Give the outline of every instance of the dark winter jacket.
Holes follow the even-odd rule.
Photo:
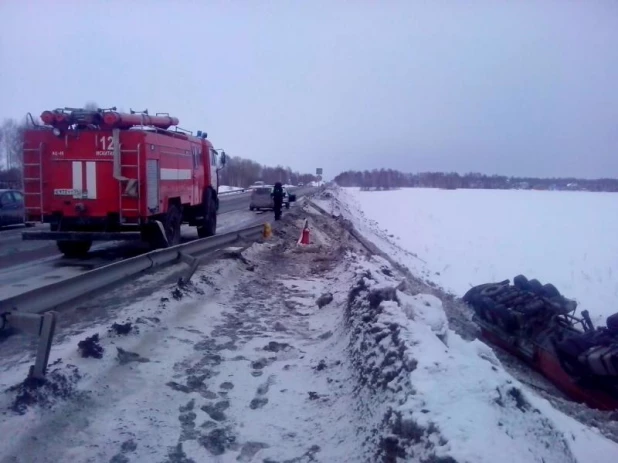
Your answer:
[[[278,181],[274,186],[273,191],[272,189],[271,195],[276,203],[282,203],[283,201],[284,194],[282,184]]]

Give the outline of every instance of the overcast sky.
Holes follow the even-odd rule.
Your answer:
[[[207,131],[212,142],[229,153],[272,165],[283,164],[304,172],[323,166],[327,179],[346,169],[394,168],[411,172],[431,170],[545,176],[618,177],[618,1],[435,1],[241,1],[124,1],[0,0],[0,119],[93,101],[104,107],[114,106],[170,113],[178,117],[182,128]]]

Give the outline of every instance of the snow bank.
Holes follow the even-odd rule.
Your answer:
[[[610,463],[614,461],[618,445],[555,410],[545,401],[528,392],[521,384],[505,372],[491,350],[479,341],[467,342],[448,329],[445,315],[439,300],[432,296],[406,294],[397,289],[398,281],[391,277],[392,272],[379,263],[360,262],[357,267],[357,283],[349,294],[347,316],[351,337],[351,357],[358,374],[358,382],[364,386],[359,393],[367,415],[374,417],[370,425],[376,430],[373,445],[380,450],[375,460],[393,461],[396,456],[409,461],[480,462]]]
[[[597,323],[605,323],[605,318],[617,311],[618,280],[614,274],[618,269],[616,259],[618,252],[618,197],[611,193],[532,191],[409,189],[367,192],[351,188],[333,190],[340,202],[340,212],[353,221],[358,229],[381,248],[417,274],[461,296],[472,286],[490,281],[510,279],[520,273],[545,283],[552,282],[565,296],[578,300],[580,309],[588,309]]]
[[[229,194],[234,193],[241,193],[245,191],[245,189],[239,187],[223,185],[219,185],[218,190],[219,193]]]

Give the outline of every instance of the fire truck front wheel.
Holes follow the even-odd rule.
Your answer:
[[[91,241],[57,241],[57,246],[60,252],[66,256],[71,258],[78,257],[82,257],[86,255],[89,251],[91,247],[92,243]]]

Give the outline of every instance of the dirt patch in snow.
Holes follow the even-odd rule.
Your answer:
[[[46,378],[41,380],[29,377],[22,382],[7,389],[4,391],[10,395],[14,395],[10,408],[14,412],[20,414],[25,414],[28,409],[35,406],[46,408],[50,408],[60,401],[74,399],[77,395],[82,394],[77,392],[76,385],[81,378],[78,368],[72,365],[67,365],[63,368],[59,367],[48,373]]]
[[[91,358],[102,359],[105,348],[100,345],[100,341],[99,334],[98,333],[86,338],[78,343],[78,348],[82,357],[86,358],[93,357]]]
[[[137,325],[129,321],[124,323],[120,323],[114,322],[108,331],[108,334],[113,335],[122,336],[127,335],[130,333],[135,334],[139,334],[139,329]]]

